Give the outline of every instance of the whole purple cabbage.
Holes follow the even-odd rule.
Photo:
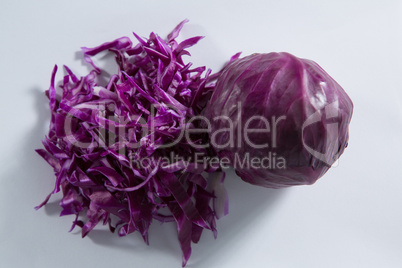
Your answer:
[[[298,58],[288,53],[270,53],[268,54],[255,54],[233,61],[224,69],[219,78],[215,89],[205,111],[206,116],[211,124],[211,143],[222,159],[226,158],[243,180],[252,184],[273,188],[278,188],[296,185],[311,184],[321,177],[342,154],[348,143],[348,129],[353,109],[352,101],[338,83],[332,78],[314,61]]]

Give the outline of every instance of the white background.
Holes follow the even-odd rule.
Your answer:
[[[244,56],[256,52],[286,51],[317,62],[342,85],[354,102],[355,107],[350,130],[350,142],[337,167],[332,169],[314,185],[278,190],[269,190],[246,184],[233,174],[229,175],[226,184],[230,199],[230,214],[218,221],[218,239],[214,240],[211,232],[205,232],[199,244],[195,245],[187,267],[275,267],[402,267],[402,106],[401,102],[402,50],[402,6],[400,1],[234,1],[155,1],[9,1],[0,4],[0,98],[1,102],[0,147],[0,267],[181,267],[181,254],[174,225],[154,222],[150,231],[150,246],[146,246],[137,234],[120,238],[100,227],[83,240],[78,230],[68,233],[73,216],[59,217],[59,195],[52,197],[49,205],[38,211],[33,210],[53,188],[54,176],[52,170],[33,150],[41,146],[49,120],[47,101],[43,93],[49,86],[50,74],[54,64],[65,64],[83,76],[87,70],[76,55],[81,46],[93,46],[123,36],[131,36],[132,30],[145,37],[153,30],[164,38],[176,24],[185,18],[191,19],[183,30],[180,40],[199,34],[207,37],[189,51],[194,55],[191,60],[197,65],[206,65],[217,71],[228,58],[240,50]]]

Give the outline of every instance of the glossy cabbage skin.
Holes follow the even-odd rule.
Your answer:
[[[205,111],[205,115],[211,123],[212,143],[221,158],[227,158],[238,174],[245,182],[271,188],[280,188],[295,185],[311,184],[324,175],[348,145],[348,129],[353,109],[353,103],[341,86],[316,63],[310,60],[298,58],[288,53],[271,53],[267,54],[254,54],[231,62],[223,71]],[[258,133],[247,133],[251,143],[245,140],[245,128],[265,130]],[[265,156],[265,164],[252,166],[249,162],[254,158],[263,159]],[[249,121],[254,116],[263,116],[266,121],[256,119]],[[254,144],[261,145],[267,144],[267,148],[255,148]],[[231,127],[235,130],[229,132],[221,131]]]

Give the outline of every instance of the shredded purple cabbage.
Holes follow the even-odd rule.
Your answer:
[[[192,64],[183,62],[183,56],[190,55],[186,49],[196,44],[203,37],[195,36],[179,43],[175,40],[186,21],[185,19],[164,40],[152,32],[147,40],[133,33],[139,44],[133,45],[129,37],[123,37],[93,48],[83,48],[84,58],[93,68],[86,76],[78,78],[68,67],[64,66],[66,74],[59,88],[55,87],[56,65],[53,69],[50,88],[46,92],[50,101],[51,119],[49,132],[43,143],[45,149],[36,150],[54,169],[56,180],[54,189],[38,209],[47,203],[51,195],[61,191],[63,196],[60,202],[62,208],[61,215],[77,215],[71,227],[80,226],[83,238],[100,222],[108,224],[112,233],[117,229],[120,237],[138,231],[148,244],[148,229],[153,219],[163,222],[176,221],[178,236],[183,254],[182,265],[186,265],[191,253],[191,242],[197,243],[204,229],[210,229],[216,238],[216,226],[215,219],[227,213],[227,197],[223,186],[224,174],[220,169],[195,163],[195,154],[212,158],[217,155],[212,148],[197,148],[180,136],[186,131],[203,127],[195,121],[189,122],[190,118],[201,114],[213,91],[218,74],[211,75],[211,70],[204,67],[191,68]],[[101,83],[106,74],[93,62],[91,57],[103,51],[114,53],[119,73],[111,75],[107,83]],[[192,141],[197,144],[209,143],[208,133],[191,133]],[[176,155],[178,161],[171,161],[167,164],[160,161]],[[141,165],[142,159],[148,159],[148,165]]]

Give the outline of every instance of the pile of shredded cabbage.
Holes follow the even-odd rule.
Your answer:
[[[153,219],[162,222],[175,221],[183,256],[182,265],[186,265],[191,253],[191,242],[197,243],[204,229],[210,229],[216,237],[216,226],[215,219],[227,213],[228,208],[226,192],[223,187],[224,173],[219,169],[193,162],[195,153],[207,157],[214,157],[217,153],[211,148],[198,149],[180,136],[184,131],[203,128],[195,121],[189,123],[189,119],[201,114],[214,88],[218,74],[211,75],[211,70],[202,67],[192,68],[192,64],[184,62],[183,56],[190,55],[186,49],[197,43],[202,37],[192,37],[179,43],[175,40],[186,21],[181,22],[164,40],[152,32],[147,40],[133,33],[138,42],[134,46],[128,37],[123,37],[93,48],[82,48],[85,61],[90,64],[92,69],[86,76],[78,77],[65,65],[66,74],[59,88],[55,86],[56,65],[52,74],[50,87],[46,92],[50,102],[51,119],[49,133],[43,142],[44,148],[36,150],[54,169],[56,180],[54,189],[37,209],[46,204],[51,195],[61,191],[63,196],[60,202],[62,209],[61,215],[76,215],[72,228],[78,226],[82,228],[82,237],[86,236],[99,222],[109,225],[112,232],[116,231],[122,236],[138,231],[144,240],[148,244],[148,231]],[[91,57],[103,51],[115,54],[118,72],[109,76],[107,83],[101,83],[106,74],[93,62]],[[191,134],[193,142],[201,144],[209,141],[208,133]],[[178,156],[178,161],[163,165],[156,160],[173,155]],[[138,164],[145,158],[152,160],[146,166]]]

